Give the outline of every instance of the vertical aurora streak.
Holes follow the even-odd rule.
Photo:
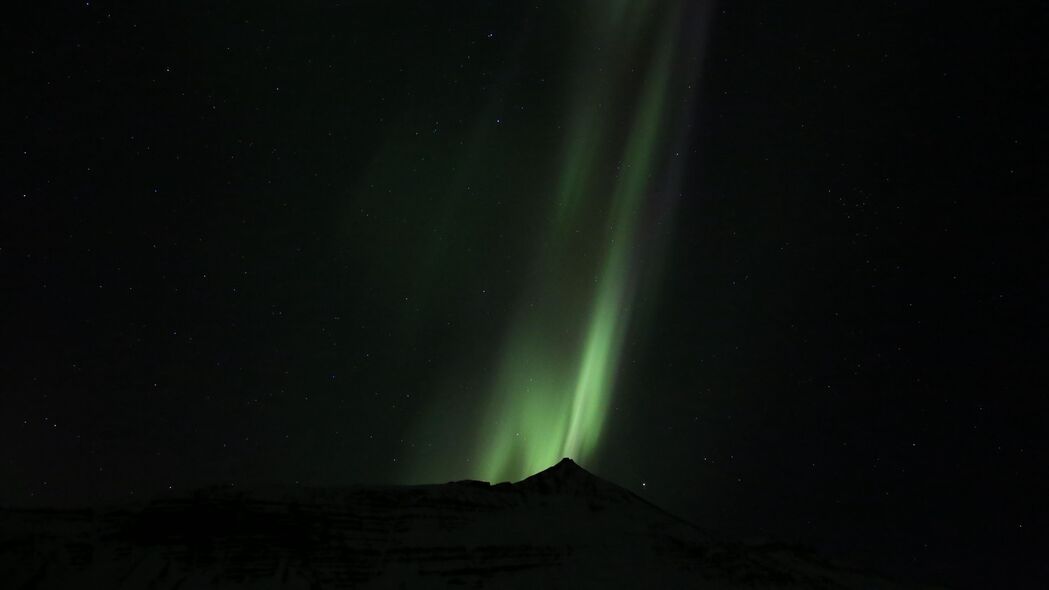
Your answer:
[[[673,45],[675,40],[664,37],[664,43],[657,51],[644,86],[644,95],[638,107],[638,114],[623,156],[625,171],[618,183],[613,197],[611,245],[600,278],[587,328],[584,350],[576,378],[569,423],[561,455],[585,458],[595,447],[604,421],[614,381],[616,363],[619,358],[624,334],[628,324],[634,286],[631,276],[631,251],[636,241],[636,225],[652,168],[665,107],[670,64],[668,46]]]
[[[674,176],[667,163],[671,145],[680,135],[682,122],[671,120],[691,83],[690,67],[681,67],[679,31],[683,10],[680,0],[631,2],[620,0],[608,3],[589,3],[587,9],[589,30],[581,38],[574,95],[566,126],[568,133],[548,229],[534,271],[536,286],[525,296],[507,334],[491,393],[493,399],[476,442],[481,477],[494,481],[521,478],[546,467],[567,455],[584,462],[594,456],[606,420],[642,270],[639,266],[648,248],[641,224],[653,192],[671,189],[666,180]]]

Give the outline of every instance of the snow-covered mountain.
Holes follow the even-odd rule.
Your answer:
[[[0,579],[4,588],[74,589],[95,588],[117,589],[270,588],[276,589],[413,588],[898,588],[888,581],[828,564],[791,548],[775,545],[751,546],[719,540],[567,460],[518,483],[455,482],[441,485],[323,489],[285,488],[245,492],[220,489],[202,491],[189,497],[158,500],[140,507],[74,511],[0,510]]]

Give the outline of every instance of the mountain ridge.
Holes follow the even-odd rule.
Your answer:
[[[835,566],[796,549],[778,545],[750,546],[719,540],[618,485],[597,477],[568,459],[518,482],[492,484],[470,480],[415,486],[357,486],[346,488],[288,488],[259,490],[208,488],[189,495],[162,498],[137,506],[69,511],[0,510],[0,578],[14,581],[14,588],[233,588],[535,588],[646,588],[654,579],[672,587],[753,588],[894,588],[887,580]]]

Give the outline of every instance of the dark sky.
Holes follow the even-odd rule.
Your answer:
[[[232,3],[132,8],[93,2],[44,10],[2,27],[9,40],[4,191],[0,248],[4,301],[0,409],[0,503],[68,505],[136,498],[211,484],[413,482],[411,463],[439,480],[473,476],[467,461],[487,452],[457,432],[476,432],[511,329],[548,269],[535,243],[552,221],[547,201],[560,171],[573,166],[561,153],[579,113],[604,104],[597,126],[609,137],[629,136],[635,92],[649,84],[645,60],[591,64],[570,57],[591,52],[593,2],[455,2]],[[703,526],[735,535],[797,541],[885,572],[975,589],[1007,580],[1023,587],[1049,574],[1035,547],[1045,546],[1046,385],[1046,218],[1038,179],[1049,159],[1043,132],[1045,10],[1021,5],[941,10],[919,3],[743,2],[684,10],[667,99],[679,107],[654,158],[652,177],[677,172],[670,197],[675,215],[637,240],[659,242],[640,259],[638,299],[615,362],[611,409],[586,467]],[[558,285],[600,253],[607,193],[594,189],[559,261]],[[556,288],[539,287],[548,324],[569,321],[575,299],[557,310]],[[622,86],[579,83],[606,68],[623,67]],[[607,157],[587,170],[618,179],[624,162]],[[661,28],[652,26],[638,34],[658,48]]]

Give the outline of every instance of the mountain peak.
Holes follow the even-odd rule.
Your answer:
[[[542,473],[555,471],[563,473],[570,473],[576,471],[582,472],[590,475],[588,472],[568,457],[564,457],[559,462],[539,473]]]
[[[525,479],[515,484],[515,487],[524,491],[546,494],[563,494],[567,495],[620,500],[627,500],[635,497],[630,492],[596,476],[577,464],[569,458],[565,457],[556,464]]]
[[[522,484],[533,480],[556,481],[563,482],[569,480],[579,480],[589,478],[597,478],[583,468],[567,457],[565,457],[557,463],[546,469],[536,473],[520,482]]]

